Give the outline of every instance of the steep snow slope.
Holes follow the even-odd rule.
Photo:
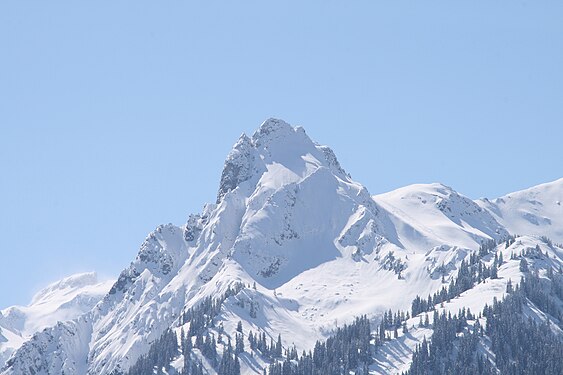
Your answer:
[[[28,306],[13,306],[0,311],[0,359],[0,368],[4,365],[9,356],[34,334],[46,328],[56,325],[58,321],[64,321],[71,320],[91,310],[103,297],[109,290],[113,282],[112,280],[100,282],[95,273],[84,273],[71,276],[51,284],[36,294]]]
[[[433,293],[458,272],[460,262],[485,241],[503,239],[509,234],[495,216],[474,202],[443,185],[415,185],[373,197],[344,171],[330,148],[313,143],[302,128],[295,128],[280,120],[269,119],[251,137],[241,136],[226,159],[215,204],[206,204],[201,213],[190,215],[185,226],[163,225],[147,236],[134,262],[122,273],[107,295],[86,315],[36,334],[13,356],[3,374],[20,374],[32,371],[37,374],[107,374],[127,371],[168,327],[180,330],[182,313],[210,297],[218,298],[235,285],[247,286],[221,304],[215,328],[208,328],[216,338],[220,333],[234,340],[235,324],[240,320],[244,330],[262,331],[274,339],[281,333],[286,347],[294,343],[298,349],[311,349],[317,339],[326,338],[336,326],[351,321],[355,316],[366,314],[376,323],[385,310],[409,309],[413,297]],[[262,373],[264,362],[257,356],[240,356],[243,373]],[[177,358],[175,367],[181,368],[181,360]]]
[[[563,243],[563,178],[552,182],[543,184],[524,190],[508,194],[505,196],[492,200],[484,199],[477,200],[476,203],[491,213],[499,223],[506,227],[508,231],[514,234],[521,234],[540,235],[547,236],[554,241],[558,243]]]

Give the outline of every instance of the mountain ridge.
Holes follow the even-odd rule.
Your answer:
[[[29,305],[25,306],[11,306],[0,311],[0,334],[3,338],[0,342],[0,368],[5,362],[9,356],[36,333],[56,325],[58,321],[71,320],[91,310],[106,294],[113,283],[113,280],[100,281],[95,272],[87,272],[69,276],[48,285],[34,295]]]
[[[204,303],[207,299],[239,290],[221,302],[218,319],[225,332],[235,332],[238,320],[248,330],[263,332],[273,339],[280,333],[300,350],[311,350],[316,340],[327,338],[338,324],[348,323],[355,316],[365,315],[376,323],[387,310],[408,309],[415,296],[432,294],[456,276],[462,263],[485,243],[509,240],[519,226],[493,211],[498,204],[472,200],[441,184],[419,184],[372,196],[364,186],[352,180],[329,147],[315,144],[301,127],[293,127],[281,120],[269,119],[250,137],[242,134],[226,158],[215,203],[205,205],[201,213],[189,215],[185,226],[161,225],[148,235],[135,259],[96,306],[73,320],[62,322],[28,339],[9,361],[1,374],[18,374],[31,369],[39,374],[67,373],[79,375],[124,373],[149,351],[150,345],[170,328],[187,331],[191,325],[182,321],[186,311]],[[267,365],[266,359],[241,357],[242,373],[260,373]],[[525,193],[518,203],[528,207],[529,197]],[[208,328],[214,337],[219,335],[217,328]],[[533,237],[529,243],[541,243],[541,239]],[[508,275],[520,275],[512,268]],[[554,221],[560,216],[550,211]],[[557,194],[550,191],[548,200]]]

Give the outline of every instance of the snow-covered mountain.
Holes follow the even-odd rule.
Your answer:
[[[49,285],[36,294],[28,306],[13,306],[0,311],[0,367],[4,365],[9,356],[36,333],[55,325],[60,321],[72,320],[89,311],[105,296],[115,280],[99,281],[95,273],[83,273],[70,276]]]
[[[504,196],[493,200],[483,199],[476,201],[477,204],[491,213],[495,219],[512,233],[519,234],[528,234],[542,236],[546,236],[559,243],[563,243],[563,178],[552,182],[543,184],[524,190],[508,194]]]
[[[408,248],[416,248],[424,251],[429,248],[446,244],[469,248],[473,248],[486,239],[499,239],[506,238],[509,233],[488,210],[482,209],[477,203],[458,193],[451,188],[441,184],[417,184],[398,189],[388,193],[374,196],[374,200],[384,207],[391,217],[395,227],[400,234],[400,241]]]
[[[230,356],[227,341],[236,341],[239,327],[247,338],[250,331],[259,332],[274,340],[281,334],[285,349],[311,350],[317,341],[330,337],[336,328],[364,315],[376,326],[387,311],[408,310],[416,296],[428,296],[455,282],[464,264],[480,250],[480,264],[499,272],[489,283],[477,284],[440,308],[447,309],[466,305],[477,311],[504,293],[507,278],[520,278],[519,261],[511,255],[543,250],[554,260],[529,264],[543,270],[562,265],[563,251],[539,235],[560,237],[557,227],[563,218],[557,207],[562,188],[560,182],[513,194],[510,207],[500,201],[474,201],[441,184],[413,185],[388,193],[374,196],[346,173],[329,147],[314,143],[303,130],[276,119],[269,119],[250,137],[242,134],[227,157],[221,177],[216,203],[205,205],[201,213],[190,215],[185,226],[163,225],[148,235],[134,261],[124,270],[103,299],[85,313],[35,334],[10,358],[2,374],[120,374],[151,357],[151,346],[171,329],[180,337],[199,328],[195,315],[211,321],[202,328],[220,357]],[[370,370],[376,374],[407,370],[414,351],[430,328],[420,327],[385,343]],[[183,364],[193,361],[202,363],[208,373],[226,373],[196,339],[195,350],[171,356],[166,373],[192,371]],[[270,361],[261,349],[252,348],[239,353],[241,373],[261,374]],[[545,208],[532,213],[541,218],[530,232],[521,222],[533,205]],[[493,254],[505,253],[505,262],[494,261]],[[514,233],[533,235],[514,240]],[[412,316],[407,324],[414,325],[419,319]]]

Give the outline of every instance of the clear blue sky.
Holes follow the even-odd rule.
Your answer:
[[[563,177],[563,1],[440,1],[420,2],[254,1],[196,2],[174,1],[2,1],[0,11],[0,307],[28,302],[33,292],[46,283],[75,272],[93,270],[113,278],[130,263],[147,233],[160,223],[183,224],[190,212],[198,212],[205,202],[214,201],[224,158],[241,132],[252,133],[267,117],[280,117],[295,125],[303,125],[312,138],[333,148],[345,168],[374,194],[417,182],[444,182],[469,197],[494,196]]]

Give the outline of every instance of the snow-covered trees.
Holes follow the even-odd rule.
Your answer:
[[[523,256],[521,260],[520,259],[520,263],[519,267],[521,272],[528,272],[528,263],[527,261]]]
[[[370,350],[371,331],[368,317],[364,316],[357,319],[351,324],[337,329],[334,335],[324,342],[317,341],[313,351],[305,352],[295,360],[291,361],[288,355],[282,362],[276,361],[269,366],[268,371],[268,375],[289,375],[308,374],[312,375],[343,374],[353,369],[359,370],[358,374],[368,366],[372,361],[372,354]],[[281,338],[279,335],[278,340],[281,345]]]
[[[482,314],[486,319],[486,329],[483,331],[478,319],[469,327],[467,320],[473,318],[462,310],[458,315],[451,316],[444,313],[438,316],[435,312],[433,326],[433,334],[428,342],[425,338],[414,353],[412,363],[407,375],[426,374],[554,374],[563,374],[563,339],[551,329],[549,321],[538,322],[522,313],[524,306],[532,303],[538,308],[556,318],[560,326],[563,321],[563,310],[557,301],[563,297],[563,276],[547,272],[553,277],[540,279],[535,273],[528,273],[520,285],[513,287],[511,281],[507,285],[508,296],[502,301],[495,300],[491,306],[485,306]],[[494,362],[478,354],[477,345],[485,333],[490,343],[490,349],[494,354]]]
[[[176,335],[173,330],[168,329],[152,344],[147,354],[142,356],[130,369],[128,373],[130,375],[136,375],[154,373],[155,368],[159,369],[158,373],[162,373],[162,368],[169,368],[172,360],[174,358],[179,354],[179,349]]]
[[[486,334],[491,339],[491,348],[495,355],[495,364],[501,373],[520,374],[563,374],[563,339],[554,333],[549,326],[549,321],[541,323],[525,317],[522,313],[523,306],[527,304],[526,298],[536,303],[537,297],[537,279],[533,276],[528,276],[516,290],[510,294],[501,302],[495,301],[493,305],[485,308],[483,313],[487,320]],[[557,315],[561,318],[562,311],[560,306]]]

